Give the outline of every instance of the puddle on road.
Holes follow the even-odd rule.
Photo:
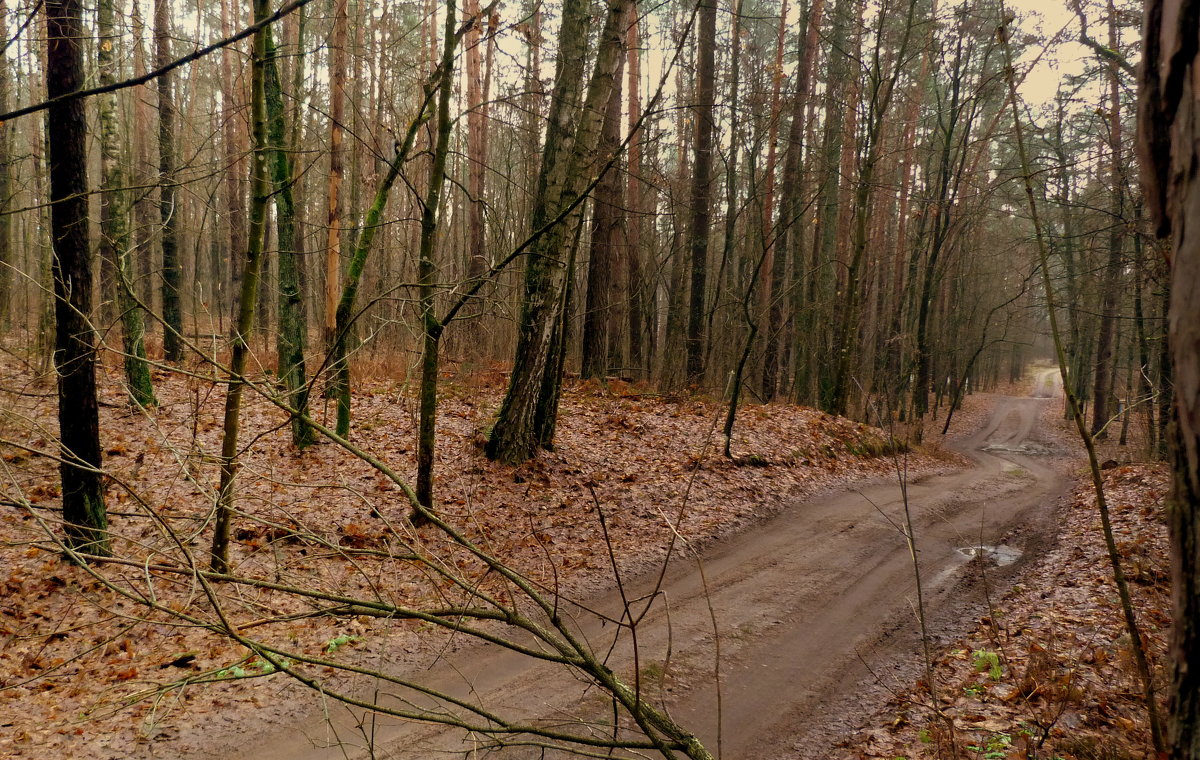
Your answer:
[[[1005,545],[993,546],[978,546],[957,548],[958,552],[967,557],[972,558],[982,557],[992,561],[999,566],[1005,566],[1013,563],[1022,556],[1022,552],[1016,548]]]
[[[1009,453],[1031,455],[1036,456],[1052,454],[1052,449],[1036,443],[1024,442],[1024,443],[1013,445],[1002,443],[989,443],[980,448],[984,451]]]

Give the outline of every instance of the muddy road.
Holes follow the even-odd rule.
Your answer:
[[[676,721],[695,730],[713,754],[728,760],[825,757],[831,742],[853,729],[892,689],[909,685],[921,672],[913,559],[903,532],[906,505],[897,478],[797,504],[771,520],[688,561],[677,561],[654,608],[638,629],[638,660],[647,695],[665,704]],[[1053,403],[1054,383],[1039,376],[1032,398],[998,397],[990,421],[972,437],[954,446],[975,461],[969,470],[907,483],[907,501],[916,538],[927,625],[935,644],[956,634],[985,609],[983,593],[1010,585],[1023,566],[1043,550],[1052,530],[1054,504],[1068,484],[1056,469],[1051,444],[1039,438],[1039,422]],[[552,721],[603,719],[606,702],[560,668],[487,646],[467,646],[431,667],[421,679],[497,710]],[[219,756],[264,760],[319,760],[348,757],[407,758],[470,757],[474,746],[459,730],[379,719],[362,728],[341,708],[299,719],[295,727],[262,735],[240,752],[227,746]],[[632,679],[634,656],[629,636],[587,621],[579,623],[598,651],[613,650],[608,662],[618,672]],[[539,751],[514,746],[494,751],[501,758],[540,757]],[[614,595],[592,605],[619,618],[622,602]],[[365,753],[363,732],[373,734],[374,755]],[[627,594],[632,598],[649,590],[652,579]]]

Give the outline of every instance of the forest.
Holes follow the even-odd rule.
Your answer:
[[[411,0],[219,0],[0,0],[0,695],[7,756],[323,757],[364,756],[829,757],[834,739],[849,757],[1200,758],[1200,220],[1200,10],[1199,0],[1068,0],[1063,5],[997,0]],[[1015,638],[1039,625],[1001,622],[994,595],[1045,582],[1072,588],[1098,575],[1087,625],[1113,624],[1109,647]],[[854,742],[816,719],[830,688],[737,679],[738,663],[849,683],[893,657],[902,707],[854,706],[847,730],[890,722],[889,739]],[[1086,542],[1090,569],[1052,582],[1054,549]],[[817,671],[822,654],[778,625],[848,647]],[[809,564],[755,564],[768,547]],[[1074,683],[1082,662],[1098,669],[1094,692]],[[795,689],[789,708],[760,700]],[[268,702],[270,718],[237,718]]]

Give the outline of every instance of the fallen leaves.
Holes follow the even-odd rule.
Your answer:
[[[180,621],[172,612],[213,623],[214,611],[192,576],[155,576],[144,568],[204,562],[218,473],[223,385],[159,373],[156,393],[163,404],[154,414],[128,414],[115,367],[103,379],[102,431],[109,490],[114,547],[136,566],[97,565],[94,570],[132,596],[154,602],[158,611],[101,587],[89,573],[40,548],[56,526],[57,470],[54,462],[9,449],[2,496],[45,506],[45,511],[11,508],[0,511],[0,705],[13,722],[0,737],[0,756],[34,760],[61,756],[130,757],[139,741],[157,743],[159,755],[185,756],[209,742],[205,716],[247,717],[263,689],[284,689],[239,646]],[[890,472],[891,462],[878,451],[881,434],[862,425],[794,405],[747,406],[739,413],[731,461],[719,456],[720,403],[649,396],[628,383],[580,384],[566,389],[555,448],[516,468],[488,462],[478,445],[503,390],[499,379],[445,385],[440,406],[435,486],[438,510],[468,536],[530,578],[566,593],[585,596],[611,585],[613,561],[625,576],[644,572],[660,561],[672,536],[682,534],[695,549],[779,511],[804,493]],[[323,444],[298,453],[291,447],[280,411],[260,399],[247,398],[234,527],[232,561],[238,573],[304,588],[410,605],[455,599],[463,588],[404,559],[412,546],[474,587],[486,590],[496,580],[484,563],[446,543],[435,531],[408,526],[408,505],[396,485],[336,446]],[[343,620],[315,616],[310,603],[265,589],[220,590],[226,614],[265,639],[298,651],[350,658],[422,652],[439,647],[418,624],[363,617],[351,633]],[[416,474],[413,404],[397,384],[380,384],[355,397],[353,439],[410,479]],[[22,397],[13,400],[15,415],[4,423],[6,437],[43,449],[56,423],[51,397]],[[179,686],[202,673],[232,673],[235,666],[246,676],[202,689]],[[126,704],[132,694],[167,694],[187,711]],[[915,453],[908,463],[913,470],[944,468],[948,460]],[[277,710],[287,710],[288,699],[263,700]],[[84,715],[113,717],[80,723]]]
[[[1028,573],[1027,579],[997,604],[996,614],[981,620],[978,628],[937,657],[934,667],[942,692],[941,718],[923,709],[885,730],[871,729],[859,735],[870,739],[843,743],[846,758],[1059,757],[1067,759],[1105,757],[1150,758],[1149,727],[1129,640],[1117,600],[1090,484],[1077,487],[1059,507],[1061,532],[1058,546]],[[1131,589],[1159,685],[1165,683],[1166,635],[1169,629],[1166,532],[1161,518],[1168,471],[1162,465],[1124,465],[1105,470],[1105,484],[1116,532],[1125,537],[1120,544],[1125,571],[1138,582]],[[901,695],[879,721],[908,705],[928,703],[919,688]],[[953,736],[944,730],[950,720],[956,727]]]

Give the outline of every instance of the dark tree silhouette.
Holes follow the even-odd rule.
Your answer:
[[[108,554],[107,517],[99,468],[101,464],[95,372],[95,335],[90,321],[92,281],[88,230],[86,128],[83,100],[70,100],[50,107],[47,122],[53,258],[52,264],[56,320],[54,362],[58,380],[63,515],[67,528],[67,544],[73,548],[95,554]],[[83,84],[83,32],[80,0],[52,0],[46,4],[47,32],[47,91],[50,98],[77,90]]]
[[[1200,0],[1150,0],[1146,7],[1144,63],[1140,73],[1139,146],[1146,202],[1161,237],[1170,236],[1172,242],[1169,325],[1169,336],[1174,372],[1174,490],[1169,512],[1175,609],[1171,646],[1173,665],[1169,743],[1174,758],[1200,758],[1200,120],[1200,95],[1194,83],[1200,68]]]

